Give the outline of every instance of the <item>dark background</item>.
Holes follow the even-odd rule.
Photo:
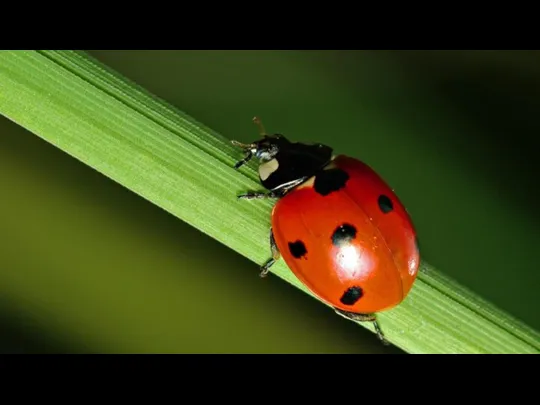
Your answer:
[[[537,250],[539,245],[537,181],[540,90],[540,53],[520,51],[440,51],[434,52],[316,51],[90,51],[93,56],[227,137],[249,142],[258,134],[250,119],[259,114],[268,130],[282,133],[296,140],[326,142],[338,151],[361,158],[378,170],[399,194],[417,225],[424,260],[535,328],[540,329],[538,286],[540,282]],[[0,160],[0,220],[3,226],[0,260],[0,343],[2,352],[324,352],[399,353],[398,349],[382,347],[371,333],[339,317],[302,292],[274,277],[259,279],[257,266],[7,120],[0,118]],[[31,268],[34,278],[23,277],[20,268]]]

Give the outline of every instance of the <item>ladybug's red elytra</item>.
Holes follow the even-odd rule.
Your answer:
[[[270,242],[271,258],[261,266],[261,276],[266,276],[271,266],[281,257],[296,276],[315,295],[334,308],[337,313],[351,320],[373,322],[378,338],[387,344],[375,314],[394,307],[405,299],[417,276],[420,258],[415,228],[405,208],[388,184],[366,164],[354,158],[342,155],[334,156],[332,147],[321,144],[292,143],[280,134],[267,135],[258,117],[253,120],[259,126],[261,139],[249,144],[231,142],[244,150],[245,157],[235,165],[236,170],[254,157],[259,160],[258,172],[261,183],[269,192],[250,192],[237,196],[242,199],[272,198],[277,200],[271,215]]]

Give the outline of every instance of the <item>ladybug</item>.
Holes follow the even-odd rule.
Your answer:
[[[260,276],[266,276],[271,266],[281,257],[299,280],[315,295],[334,309],[337,314],[354,321],[373,322],[378,338],[388,345],[375,314],[391,308],[402,302],[410,291],[417,276],[420,258],[416,232],[411,218],[395,193],[378,174],[362,161],[343,155],[334,156],[332,147],[321,144],[292,143],[281,134],[267,135],[259,118],[253,120],[259,127],[261,139],[249,144],[232,141],[233,145],[243,149],[245,157],[233,166],[238,169],[254,157],[259,160],[258,172],[261,184],[268,192],[248,192],[237,197],[248,200],[268,198],[277,200],[271,212],[270,244],[271,258],[261,266]]]

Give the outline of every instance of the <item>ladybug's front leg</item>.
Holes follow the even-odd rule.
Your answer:
[[[281,256],[278,248],[275,241],[272,228],[270,228],[270,244],[272,256],[272,258],[267,261],[261,268],[260,277],[266,277],[268,273],[270,268],[280,257]]]
[[[285,186],[272,190],[269,192],[248,192],[237,196],[238,199],[244,199],[248,200],[259,199],[268,199],[266,198],[276,199],[284,197],[286,194],[300,184],[305,181],[305,177],[303,177],[291,182]]]
[[[335,312],[340,315],[350,320],[360,322],[373,322],[374,324],[375,330],[380,341],[385,345],[389,345],[389,342],[386,340],[378,322],[375,314],[364,314],[349,312],[334,308]]]

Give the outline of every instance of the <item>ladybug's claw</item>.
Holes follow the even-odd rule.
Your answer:
[[[269,272],[269,268],[275,263],[275,259],[271,258],[262,266],[261,265],[259,276],[262,278],[268,277],[267,276]]]
[[[390,344],[386,339],[378,322],[376,318],[374,321],[373,319],[374,326],[378,337],[382,344],[386,346],[390,345]]]

